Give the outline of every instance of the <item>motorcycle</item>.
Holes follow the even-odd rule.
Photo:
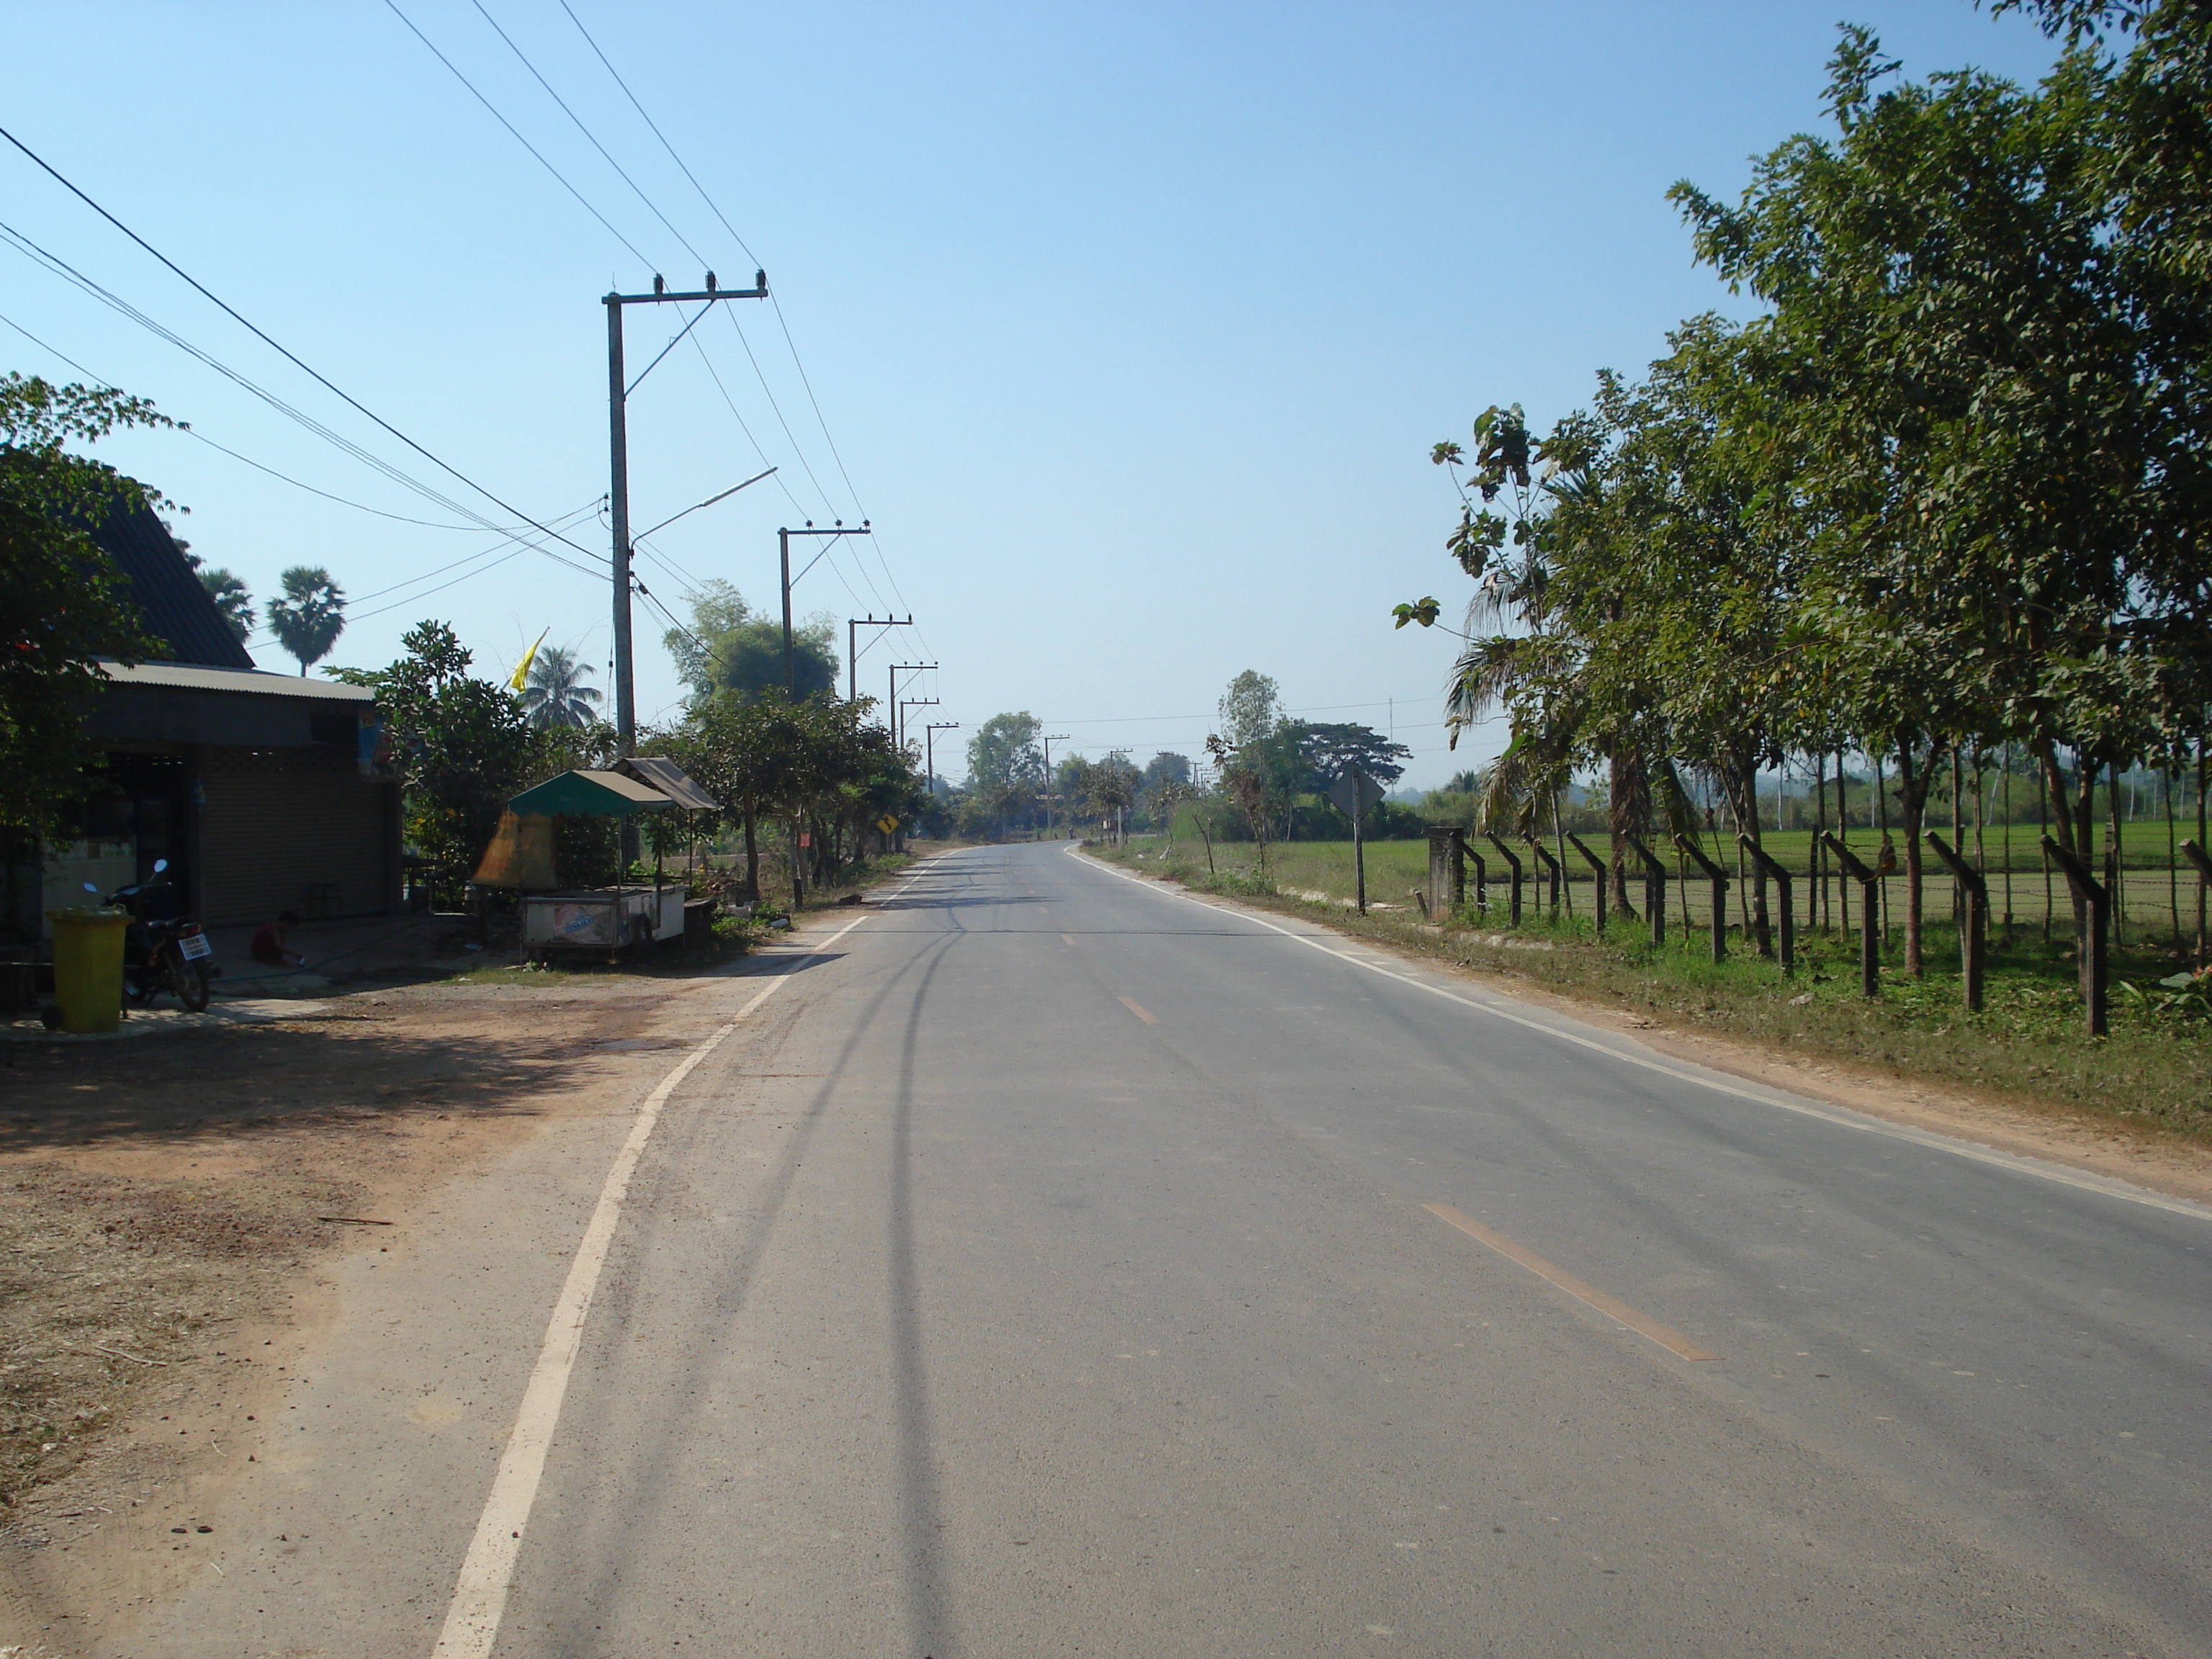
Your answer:
[[[198,923],[186,917],[154,918],[146,915],[146,898],[169,884],[158,879],[149,884],[128,885],[106,896],[106,905],[126,911],[131,918],[125,936],[124,991],[131,1006],[145,1007],[164,993],[173,993],[186,1012],[204,1012],[210,1003],[212,980],[222,971],[213,960],[213,950]],[[153,868],[157,879],[169,868],[167,860],[157,860]],[[87,882],[85,890],[97,894],[97,889]]]

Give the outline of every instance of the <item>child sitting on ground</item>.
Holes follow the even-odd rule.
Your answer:
[[[273,921],[262,925],[252,936],[250,950],[254,960],[288,968],[303,968],[307,959],[304,955],[289,949],[287,932],[301,924],[301,917],[288,909]]]

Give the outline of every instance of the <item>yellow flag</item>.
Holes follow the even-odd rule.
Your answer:
[[[510,690],[518,695],[525,690],[528,673],[538,649],[550,628],[544,631],[524,654],[516,667],[510,683]]]

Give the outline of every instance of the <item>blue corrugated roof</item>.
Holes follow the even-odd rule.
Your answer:
[[[150,508],[143,506],[131,513],[119,506],[105,524],[91,532],[92,539],[108,553],[130,581],[130,596],[144,611],[146,630],[167,647],[166,660],[215,667],[252,670],[255,663],[234,634],[166,526]]]

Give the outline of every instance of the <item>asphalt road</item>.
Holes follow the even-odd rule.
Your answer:
[[[823,955],[672,1090],[625,1197],[506,1585],[497,1659],[603,1659],[651,1653],[982,1659],[984,1656],[2175,1655],[2212,1652],[2212,1215],[1721,1079],[1321,933],[1196,902],[1045,843],[945,855]],[[270,1558],[208,1585],[149,1652],[430,1653],[582,1224],[572,1204],[468,1345],[485,1432],[420,1451],[396,1429],[377,1465],[382,1540],[325,1547],[313,1572]],[[587,1208],[622,1127],[612,1125],[565,1172]],[[261,1611],[226,1633],[240,1595]]]

